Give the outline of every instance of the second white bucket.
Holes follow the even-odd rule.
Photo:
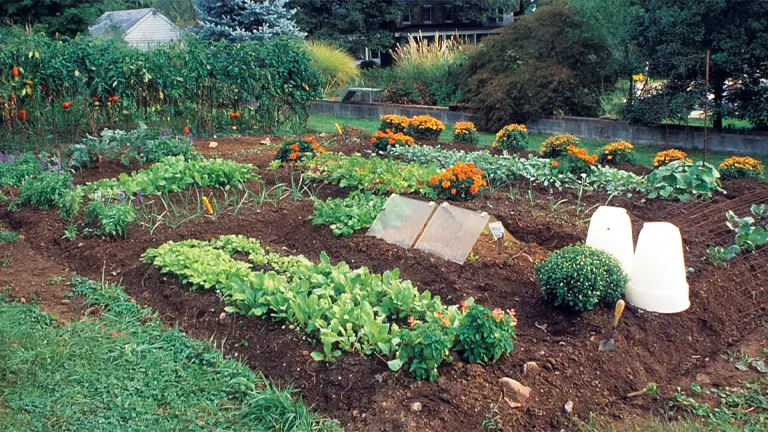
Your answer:
[[[631,274],[634,255],[633,237],[631,221],[628,212],[623,208],[607,206],[600,206],[591,217],[586,242],[586,244],[593,247],[604,251],[614,256],[620,263],[627,276]]]
[[[675,313],[684,311],[690,307],[689,292],[689,286],[687,282],[682,239],[679,229],[675,225],[665,222],[650,222],[644,224],[639,236],[626,295],[627,302],[635,306],[652,312],[665,313]]]

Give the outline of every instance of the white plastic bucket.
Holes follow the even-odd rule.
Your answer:
[[[639,308],[658,313],[675,313],[684,311],[690,307],[689,292],[689,286],[687,282],[682,239],[679,230],[675,225],[665,222],[652,222],[644,224],[639,236],[628,287],[626,294],[626,298],[629,303]]]
[[[634,256],[634,252],[632,226],[629,215],[625,209],[617,207],[605,206],[600,206],[591,217],[586,242],[586,244],[593,247],[604,251],[614,256],[620,263],[627,275],[631,273]]]

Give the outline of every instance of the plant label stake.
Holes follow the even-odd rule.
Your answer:
[[[620,299],[616,302],[613,324],[607,340],[601,341],[599,345],[599,352],[610,351],[615,351],[616,349],[615,342],[613,337],[618,325],[620,317],[624,309],[625,305],[625,301]]]

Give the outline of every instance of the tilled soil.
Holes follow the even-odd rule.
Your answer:
[[[60,238],[66,225],[54,212],[28,209],[1,215],[12,229],[25,234],[25,245],[50,262],[99,279],[104,268],[108,278],[120,282],[137,301],[156,310],[168,324],[177,324],[193,337],[213,340],[269,378],[298,389],[306,402],[325,415],[339,419],[349,431],[478,431],[494,405],[506,430],[558,430],[571,424],[561,410],[566,401],[574,401],[574,415],[584,418],[592,411],[616,418],[664,412],[664,400],[643,397],[627,400],[624,396],[654,382],[667,395],[702,370],[709,370],[717,355],[752,332],[767,320],[766,252],[758,252],[720,269],[705,261],[706,246],[727,242],[723,214],[732,207],[742,214],[753,196],[768,193],[767,185],[744,180],[734,184],[733,193],[704,204],[632,199],[591,194],[584,196],[576,215],[577,193],[534,189],[529,200],[527,182],[512,185],[519,193],[498,193],[459,205],[493,214],[519,242],[507,245],[500,255],[491,241],[483,238],[476,246],[473,259],[461,266],[416,250],[405,250],[359,233],[347,238],[335,238],[327,227],[311,225],[312,201],[282,201],[279,206],[203,219],[172,230],[162,226],[152,234],[136,227],[125,241],[93,238],[68,241]],[[312,344],[279,322],[223,314],[224,305],[213,292],[191,292],[177,280],[138,260],[143,251],[172,240],[213,238],[223,234],[243,234],[285,254],[303,254],[314,260],[324,250],[334,261],[345,260],[352,266],[366,266],[377,272],[399,267],[402,277],[451,304],[470,296],[486,306],[516,309],[519,321],[515,352],[490,366],[468,365],[457,361],[440,369],[440,378],[436,383],[416,382],[404,374],[392,374],[382,360],[348,352],[332,364],[311,361]],[[686,263],[690,267],[691,309],[680,314],[662,315],[627,308],[616,338],[617,352],[598,354],[597,347],[611,323],[612,307],[578,315],[554,309],[543,301],[533,277],[533,264],[548,252],[585,239],[589,214],[604,202],[629,209],[637,236],[643,222],[665,220],[680,224],[686,248]],[[252,163],[264,169],[275,146],[259,144],[264,137],[219,140],[217,149],[207,149],[208,142],[195,143],[201,151]],[[510,376],[533,389],[530,401],[522,408],[513,409],[502,400],[498,379]],[[348,153],[368,148],[364,139],[339,140],[333,150]],[[344,196],[346,191],[326,185],[319,197]],[[523,375],[523,363],[536,361],[541,371]],[[262,171],[262,177],[285,176],[286,170]],[[423,409],[414,413],[408,409],[412,402],[421,402]]]

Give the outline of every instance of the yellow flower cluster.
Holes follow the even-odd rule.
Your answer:
[[[381,125],[381,130],[385,130],[389,129],[395,132],[404,132],[407,127],[409,126],[410,122],[409,118],[404,116],[398,115],[384,115],[380,117]]]
[[[632,77],[632,78],[634,82],[643,82],[646,80],[646,76],[644,74],[640,73],[641,74],[634,74]]]
[[[722,162],[719,167],[722,177],[727,179],[749,177],[760,178],[763,174],[763,165],[761,161],[747,156],[733,156]]]
[[[631,143],[621,140],[622,141],[612,142],[603,147],[599,160],[602,163],[614,163],[618,164],[631,162],[631,155],[634,151],[634,147]]]
[[[500,140],[504,136],[512,132],[523,132],[527,133],[527,127],[523,124],[510,124],[501,129],[496,135],[496,141]]]
[[[658,167],[669,164],[674,161],[680,160],[691,164],[692,160],[686,158],[687,154],[682,151],[674,149],[670,149],[668,150],[662,151],[657,154],[654,159],[653,164],[654,167]]]
[[[545,157],[554,158],[568,154],[568,150],[569,146],[573,146],[578,147],[581,142],[579,138],[569,134],[558,134],[548,138],[541,144],[541,152]]]
[[[433,117],[428,115],[423,115],[419,116],[416,116],[411,119],[409,125],[417,129],[422,130],[429,130],[434,131],[441,132],[445,129],[445,125],[440,121]]]
[[[468,135],[474,132],[478,132],[473,122],[456,122],[454,125],[454,136],[461,135]]]

